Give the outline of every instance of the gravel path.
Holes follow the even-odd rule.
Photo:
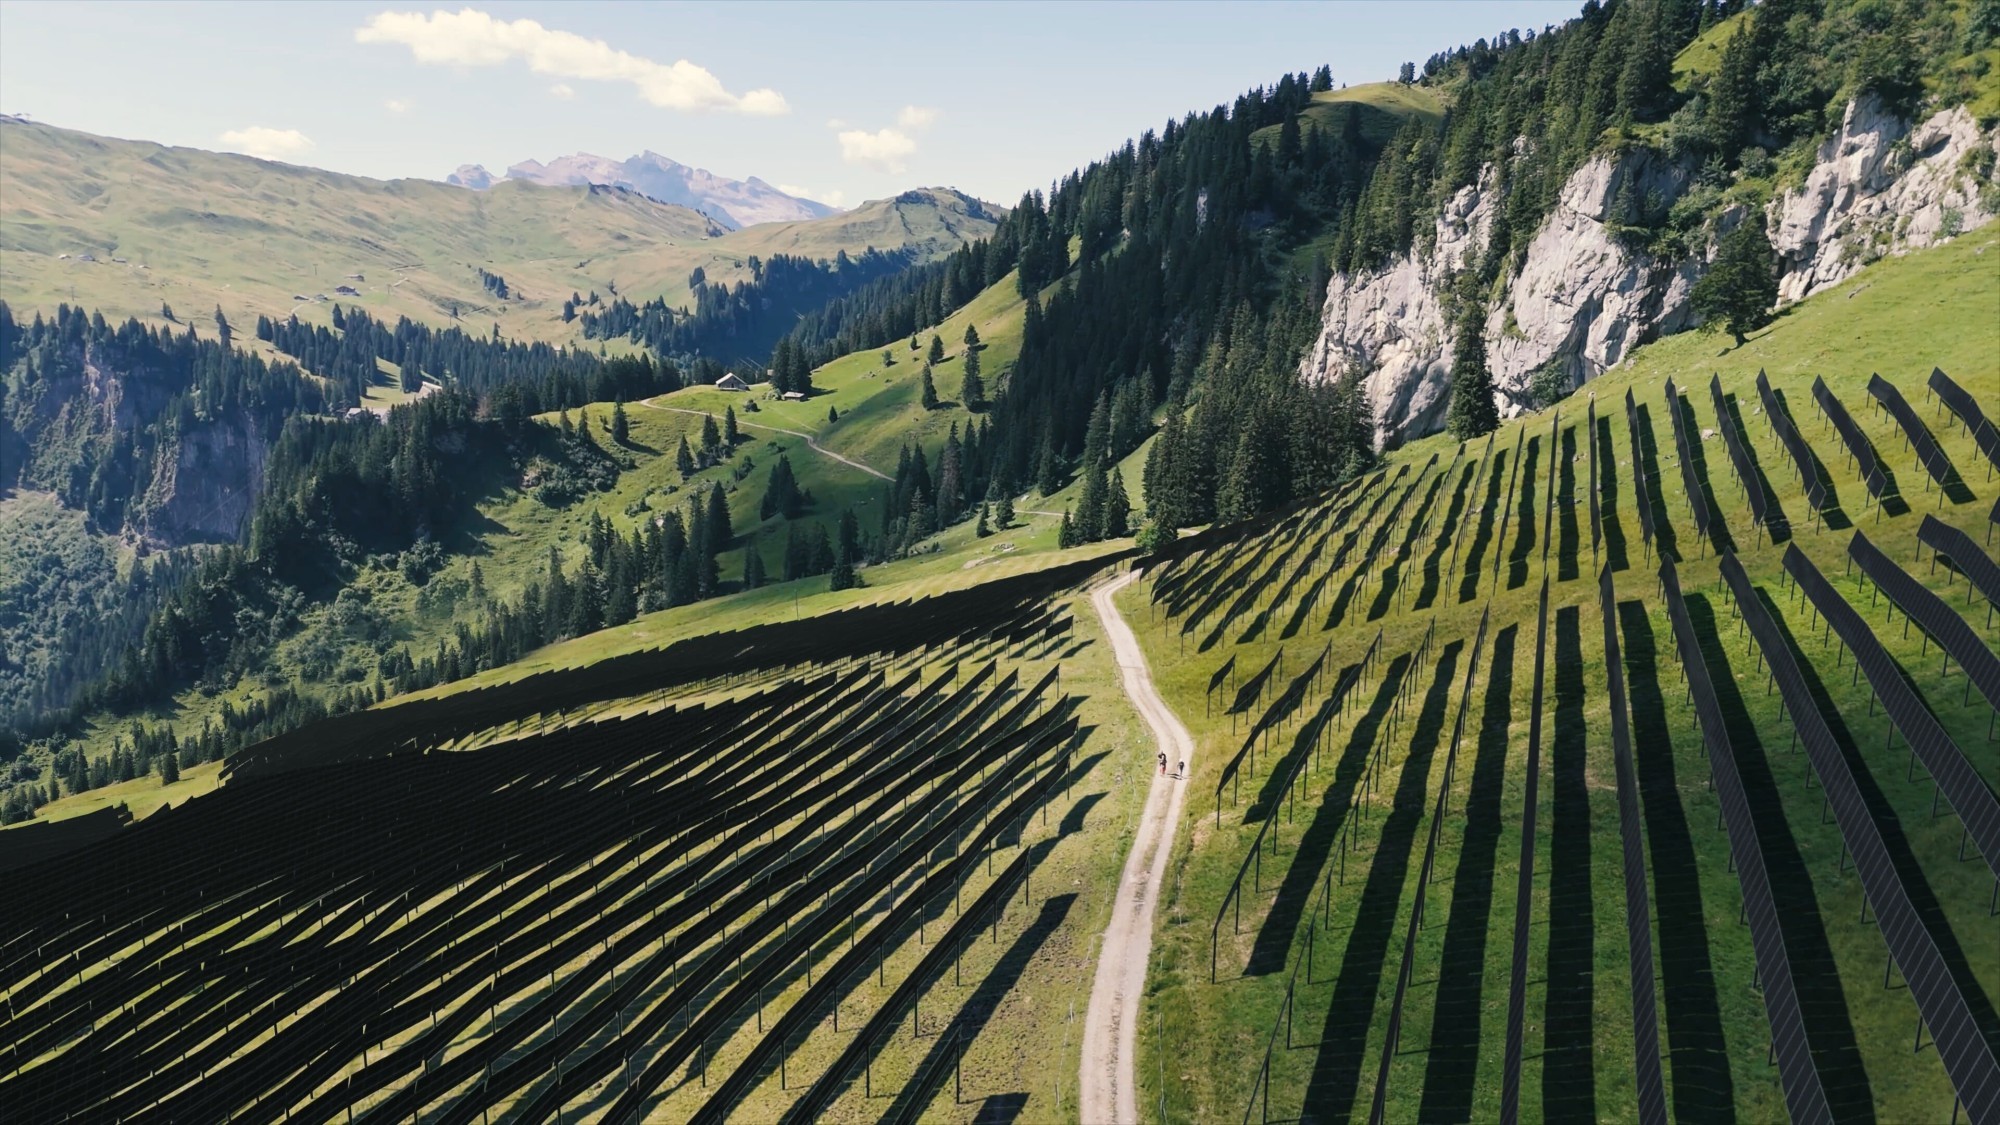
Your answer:
[[[744,421],[739,414],[737,425],[741,428],[780,433],[802,438],[813,451],[882,480],[893,480],[889,475],[865,464],[829,450],[820,445],[812,434]],[[694,415],[703,415],[710,412],[689,409],[660,406],[649,400],[641,400],[641,405],[657,410]]]
[[[1168,758],[1168,775],[1149,769],[1151,788],[1116,894],[1112,916],[1104,935],[1084,1026],[1079,1084],[1081,1121],[1089,1125],[1137,1123],[1136,1050],[1140,1002],[1146,982],[1156,900],[1165,881],[1174,838],[1185,802],[1185,782],[1172,772],[1182,760],[1192,765],[1194,747],[1190,734],[1159,695],[1135,637],[1113,604],[1113,595],[1140,576],[1135,570],[1097,589],[1091,596],[1121,670],[1124,689]]]

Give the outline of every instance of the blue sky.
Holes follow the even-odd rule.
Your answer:
[[[736,179],[752,176],[846,206],[918,185],[946,185],[1005,204],[1174,116],[1211,107],[1288,72],[1330,64],[1338,84],[1391,79],[1400,63],[1512,27],[1539,28],[1575,14],[1576,2],[1231,3],[546,4],[484,3],[446,9],[402,3],[130,4],[0,1],[0,110],[95,133],[238,151],[369,176],[440,178],[461,163],[484,163],[497,174],[510,162],[586,151],[619,159],[647,149]]]

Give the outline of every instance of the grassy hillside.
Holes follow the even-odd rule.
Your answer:
[[[700,266],[714,283],[747,277],[747,258],[782,253],[820,257],[911,247],[929,257],[990,233],[994,219],[978,202],[948,190],[914,191],[810,223],[769,224],[729,233],[695,212],[617,189],[542,187],[510,180],[482,193],[422,180],[379,181],[251,158],[102,137],[6,117],[0,120],[0,295],[18,309],[49,308],[64,301],[157,323],[163,302],[184,319],[203,325],[218,305],[239,326],[261,314],[326,322],[334,300],[392,319],[401,314],[436,324],[499,325],[505,336],[575,343],[578,330],[560,320],[560,303],[573,292],[686,301],[688,274]],[[503,302],[482,287],[480,268],[502,276],[513,293]],[[358,297],[335,294],[341,284],[357,289]],[[330,302],[295,301],[323,294]]]
[[[1921,516],[1933,512],[1980,538],[1997,492],[1972,441],[1925,406],[1923,381],[1936,363],[1989,403],[2000,388],[2000,233],[1985,229],[1940,248],[1886,261],[1796,307],[1740,349],[1720,337],[1689,333],[1651,345],[1562,404],[1555,512],[1545,525],[1552,413],[1529,415],[1465,449],[1466,509],[1453,528],[1439,512],[1443,587],[1424,605],[1421,540],[1393,589],[1383,576],[1408,531],[1395,527],[1337,628],[1321,629],[1345,581],[1337,572],[1296,635],[1283,628],[1316,570],[1276,604],[1261,634],[1247,627],[1264,599],[1233,622],[1167,617],[1138,585],[1123,597],[1167,694],[1200,742],[1177,882],[1167,898],[1144,1023],[1164,1035],[1141,1039],[1140,1101],[1179,1121],[1272,1115],[1360,1113],[1373,1094],[1421,861],[1481,611],[1493,615],[1465,723],[1387,1088],[1387,1119],[1490,1119],[1498,1114],[1541,577],[1552,579],[1526,1001],[1522,1118],[1631,1116],[1636,1103],[1619,819],[1581,431],[1588,393],[1609,436],[1603,553],[1615,573],[1646,843],[1668,1103],[1677,1119],[1779,1120],[1785,1113],[1750,945],[1700,734],[1678,683],[1671,630],[1640,535],[1631,480],[1643,468],[1670,523],[1691,613],[1710,630],[1706,649],[1759,824],[1821,1073],[1838,1116],[1875,1112],[1883,1120],[1945,1120],[1951,1088],[1934,1052],[1911,1056],[1909,992],[1881,986],[1885,946],[1875,926],[1857,924],[1858,880],[1790,737],[1752,641],[1732,627],[1714,550],[1696,537],[1662,389],[1672,377],[1695,415],[1707,489],[1740,559],[1798,642],[1865,787],[1876,791],[1898,865],[1979,991],[1975,1012],[2000,991],[1986,906],[1992,875],[1976,859],[1958,863],[1959,827],[1950,814],[1931,817],[1932,787],[1906,777],[1907,749],[1778,576],[1784,548],[1751,524],[1707,391],[1718,372],[1795,542],[1862,612],[1991,786],[2000,780],[1984,744],[1988,711],[1915,635],[1904,637],[1843,572],[1853,525],[1908,569]],[[1335,677],[1330,674],[1217,807],[1220,772],[1276,689],[1238,716],[1207,690],[1212,672],[1233,657],[1240,683],[1284,650],[1283,685],[1329,644],[1329,668],[1345,668],[1382,629],[1385,659],[1412,652],[1433,624],[1438,643],[1421,662],[1382,661],[1304,769],[1294,807],[1270,774]],[[1909,507],[1879,518],[1809,397],[1813,376],[1825,377],[1895,473]],[[1941,503],[1864,387],[1876,371],[1899,385],[1936,433],[1968,486]],[[1753,388],[1765,368],[1833,480],[1839,511],[1817,527]],[[1398,450],[1388,466],[1411,474],[1385,491],[1391,506],[1433,455],[1439,459],[1408,502],[1414,509],[1459,448],[1443,435]],[[1242,887],[1240,931],[1227,892],[1266,821],[1276,839]],[[1634,390],[1655,453],[1635,468],[1621,403]],[[1944,573],[1912,572],[1982,626]],[[1512,455],[1524,430],[1536,470],[1513,479]],[[1272,1035],[1298,1048],[1272,1052],[1268,1090],[1255,1081]],[[1217,984],[1209,984],[1211,933],[1220,912]]]
[[[1418,116],[1432,122],[1442,117],[1447,105],[1444,95],[1435,88],[1395,82],[1376,82],[1314,94],[1311,102],[1299,116],[1301,125],[1325,129],[1337,135],[1345,131],[1351,118],[1361,136],[1371,144],[1384,144],[1409,116]],[[1253,136],[1253,141],[1264,144],[1275,143],[1279,130],[1276,126],[1259,129]]]

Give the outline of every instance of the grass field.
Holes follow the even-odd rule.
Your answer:
[[[1243,644],[1246,616],[1204,650],[1212,620],[1185,638],[1164,617],[1139,630],[1167,697],[1197,734],[1200,748],[1178,883],[1169,890],[1138,1068],[1148,1119],[1217,1120],[1269,1113],[1274,1120],[1364,1114],[1372,1096],[1417,875],[1480,613],[1490,608],[1493,628],[1475,680],[1387,1095],[1387,1119],[1492,1119],[1498,1109],[1541,578],[1552,578],[1526,1009],[1523,1119],[1635,1114],[1627,941],[1602,637],[1586,515],[1582,392],[1560,405],[1565,435],[1553,527],[1541,526],[1550,462],[1548,413],[1503,426],[1494,447],[1511,463],[1518,427],[1526,427],[1536,473],[1487,492],[1488,460],[1474,467],[1458,536],[1489,537],[1470,598],[1454,573],[1423,612],[1393,602],[1371,620],[1380,584],[1364,587],[1335,631],[1320,630],[1325,603],[1284,647],[1288,678],[1328,644],[1334,669],[1352,662],[1382,628],[1384,654],[1410,653],[1433,621],[1440,641],[1420,664],[1385,664],[1363,685],[1288,804],[1269,764],[1298,728],[1289,723],[1216,821],[1219,772],[1262,703],[1233,720],[1205,700],[1211,673],[1232,656],[1246,678],[1281,648],[1276,629]],[[1881,986],[1886,953],[1875,927],[1857,922],[1861,896],[1834,825],[1825,822],[1751,641],[1733,630],[1712,550],[1697,542],[1662,395],[1667,376],[1681,384],[1701,429],[1706,482],[1740,558],[1799,642],[1830,703],[1829,721],[1876,798],[1893,855],[1978,991],[1976,1014],[2000,988],[1985,865],[1957,861],[1958,827],[1948,812],[1932,820],[1930,786],[1906,779],[1906,747],[1885,747],[1889,726],[1778,581],[1781,548],[1753,528],[1709,402],[1708,375],[1719,372],[1797,544],[1868,614],[1869,598],[1841,575],[1850,522],[1908,568],[1924,511],[1980,534],[1996,492],[1971,441],[1931,415],[1921,385],[1935,363],[1989,403],[2000,389],[2000,275],[1988,253],[2000,239],[1982,231],[1938,250],[1892,260],[1798,307],[1741,349],[1696,333],[1653,344],[1591,386],[1614,451],[1603,557],[1614,565],[1644,821],[1669,1107],[1677,1118],[1767,1120],[1785,1116],[1751,952],[1693,711],[1681,702],[1672,636],[1638,532],[1622,394],[1635,391],[1657,456],[1655,484],[1675,533],[1682,579],[1750,792],[1828,1098],[1840,1116],[1943,1121],[1952,1090],[1934,1052],[1910,1054],[1916,1012],[1905,989]],[[1869,620],[1992,785],[2000,776],[1985,743],[1987,708],[1961,705],[1962,677],[1940,678],[1937,658],[1873,609]],[[1878,519],[1807,393],[1814,373],[1825,377],[1894,469],[1911,511]],[[1876,369],[1900,385],[1932,425],[1968,488],[1940,506],[1887,417],[1870,413],[1864,386]],[[1833,479],[1841,512],[1814,528],[1795,475],[1759,409],[1752,379],[1765,367]],[[1221,918],[1217,984],[1208,983],[1212,926],[1267,811],[1278,843],[1243,885],[1241,932]],[[1440,474],[1456,444],[1432,437],[1396,454],[1412,475],[1435,453]],[[1300,973],[1289,1027],[1278,1023],[1289,975],[1311,948],[1312,980]],[[1153,607],[1143,583],[1123,596],[1128,619],[1144,623]],[[1959,605],[1965,596],[1920,565],[1912,571]],[[1267,1096],[1257,1078],[1275,1033]]]

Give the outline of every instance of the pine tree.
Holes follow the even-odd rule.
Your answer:
[[[175,315],[169,304],[163,301],[161,307],[161,317],[170,323],[177,323]]]
[[[931,367],[927,363],[921,374],[921,404],[925,410],[934,410],[938,408],[940,403],[936,390]]]
[[[833,424],[839,421],[839,414],[836,406],[830,405],[827,418],[828,424]]]
[[[995,507],[995,529],[1003,530],[1008,528],[1014,523],[1015,513],[1012,497],[1002,493]]]
[[[680,438],[676,456],[676,462],[677,468],[683,480],[690,478],[697,470],[694,458],[685,434]]]
[[[611,419],[611,436],[614,443],[622,447],[629,443],[629,422],[623,404],[622,397],[614,401],[614,408]]]
[[[159,758],[159,769],[162,785],[169,785],[178,781],[180,776],[179,765],[176,753],[163,753]]]
[[[704,455],[711,455],[721,446],[721,433],[713,415],[704,415],[703,421],[701,442]]]
[[[968,411],[981,412],[987,408],[986,394],[981,373],[981,360],[977,351],[969,348],[964,357],[961,396],[962,404]]]
[[[708,493],[706,511],[706,527],[709,537],[709,550],[712,556],[726,549],[734,536],[727,502],[720,483],[713,483]]]
[[[1120,471],[1114,468],[1109,478],[1103,520],[1103,538],[1121,538],[1128,534],[1131,512],[1130,498]]]
[[[944,362],[945,356],[945,349],[940,337],[934,333],[930,341],[927,362],[933,365]]]
[[[979,507],[974,531],[977,538],[986,538],[992,535],[993,531],[989,524],[989,506],[983,501]]]
[[[736,415],[733,406],[726,407],[723,426],[723,438],[727,447],[731,449],[740,441],[741,436]]]
[[[1080,542],[1075,524],[1068,509],[1065,509],[1059,529],[1058,540],[1059,548],[1068,548],[1077,546]]]
[[[753,538],[746,547],[743,576],[744,589],[753,590],[760,588],[766,581],[765,569],[758,542]]]
[[[1762,211],[1753,208],[1737,227],[1722,239],[1716,260],[1709,272],[1696,283],[1690,294],[1690,306],[1704,318],[1704,330],[1727,329],[1738,348],[1746,342],[1747,334],[1772,322],[1777,289],[1773,250],[1766,233]]]
[[[858,524],[851,510],[843,511],[839,524],[829,585],[830,590],[837,591],[857,587],[860,583],[856,568],[859,552],[859,531]]]
[[[1446,429],[1455,437],[1464,440],[1490,432],[1497,427],[1498,419],[1491,373],[1487,363],[1482,321],[1475,304],[1461,318],[1454,342],[1454,355],[1451,372],[1451,396],[1447,413]]]
[[[973,324],[968,323],[963,339],[964,343],[969,351],[975,350],[980,346],[981,342],[978,332]]]

